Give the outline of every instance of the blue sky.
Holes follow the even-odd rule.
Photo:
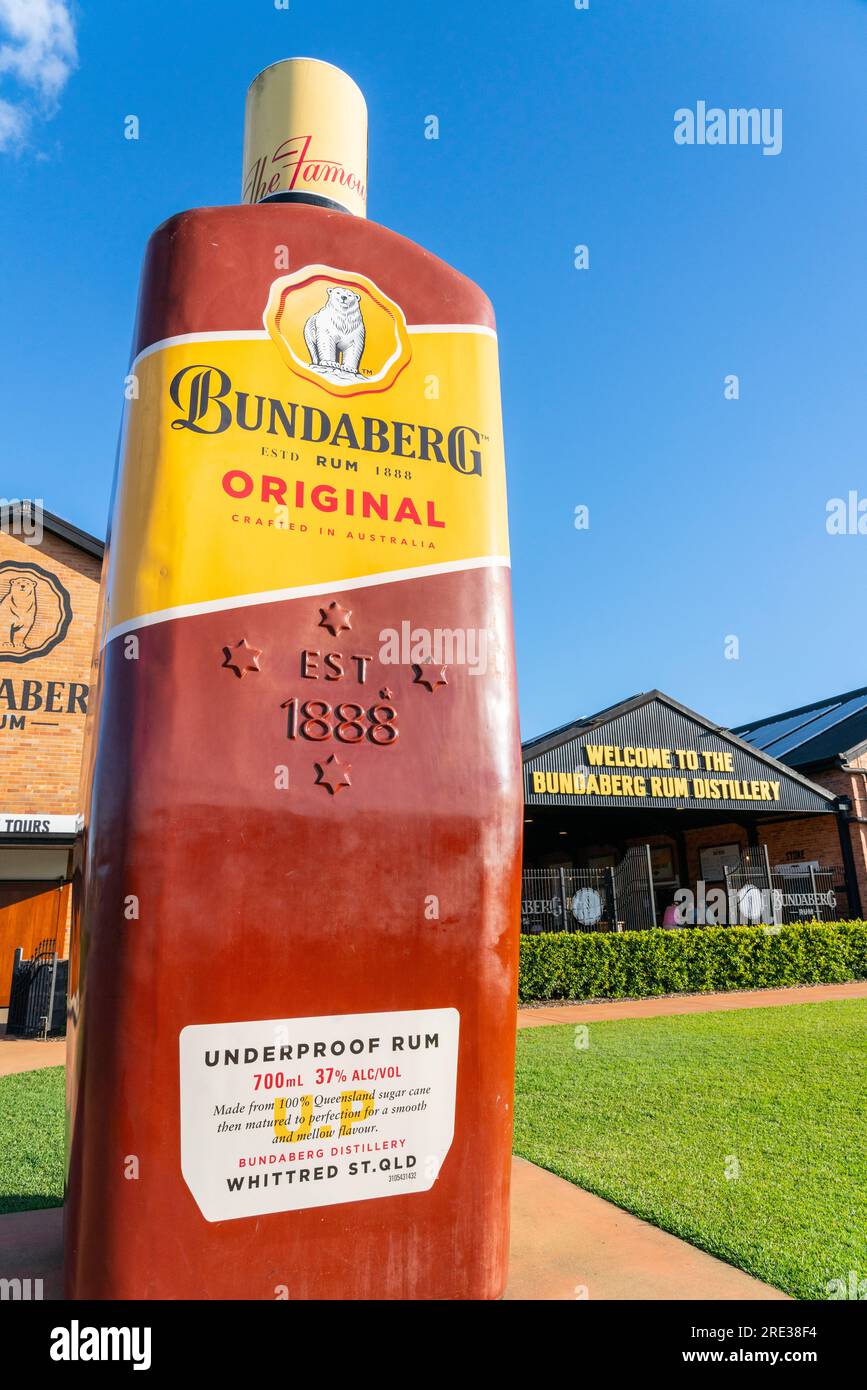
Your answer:
[[[479,282],[494,301],[500,331],[522,725],[525,737],[654,685],[726,725],[867,683],[863,641],[867,536],[827,534],[826,503],[853,490],[867,499],[867,279],[863,270],[867,235],[867,4],[854,0],[593,0],[580,12],[571,0],[524,2],[291,0],[287,11],[268,0],[78,0],[0,0],[0,404],[3,496],[41,496],[49,509],[104,535],[142,250],[152,228],[181,207],[238,201],[245,86],[262,66],[293,53],[322,57],[347,69],[365,90],[371,120],[369,216],[424,244]],[[769,157],[757,146],[676,145],[674,112],[702,101],[709,107],[782,108],[782,153]],[[140,117],[140,141],[123,139],[126,115]],[[589,245],[590,269],[574,269],[573,247]],[[440,117],[440,140],[424,140],[426,115]],[[738,374],[740,399],[724,399],[726,375]],[[589,506],[589,530],[575,530],[577,505]],[[739,638],[739,660],[724,658],[726,636]]]

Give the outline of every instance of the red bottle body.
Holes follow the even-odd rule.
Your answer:
[[[69,1166],[66,1220],[67,1295],[74,1298],[397,1299],[497,1298],[506,1280],[522,819],[508,565],[485,518],[500,439],[472,414],[474,356],[430,372],[439,352],[495,352],[491,305],[473,284],[404,238],[344,214],[280,204],[195,211],[170,220],[151,239],[143,277],[132,375],[139,380],[121,456],[106,586],[107,615],[89,772],[89,806],[74,925],[69,1076]],[[335,278],[365,311],[369,377],[303,358],[304,343],[326,343]],[[443,662],[435,633],[466,634],[487,632],[487,660]],[[287,363],[283,394],[261,389],[234,364],[255,350],[276,374],[278,345]],[[288,316],[299,285],[304,311],[279,345],[261,326],[269,301]],[[375,357],[397,305],[405,318],[392,365]],[[391,1165],[420,1146],[408,1171]],[[169,450],[186,449],[183,477]],[[393,662],[382,634],[398,637]],[[309,556],[326,555],[311,579]],[[186,500],[201,485],[205,506]]]

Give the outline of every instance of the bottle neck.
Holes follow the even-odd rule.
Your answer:
[[[357,216],[342,204],[334,200],[324,196],[307,192],[289,191],[278,191],[260,199],[257,203],[269,203],[284,202],[305,204],[343,213],[352,216]]]

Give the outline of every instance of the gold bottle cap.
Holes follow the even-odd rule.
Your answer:
[[[275,63],[260,72],[248,88],[245,117],[242,201],[249,204],[268,200],[299,201],[366,216],[367,153],[367,109],[363,93],[348,75],[329,63],[309,58],[291,58]]]

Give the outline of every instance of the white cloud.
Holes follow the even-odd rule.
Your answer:
[[[21,108],[0,98],[0,151],[17,147],[22,143],[28,126],[28,120]]]
[[[70,0],[0,0],[0,76],[17,83],[23,94],[14,102],[0,98],[0,149],[17,148],[24,142],[32,116],[32,103],[35,99],[43,111],[52,112],[77,62],[77,47]]]

